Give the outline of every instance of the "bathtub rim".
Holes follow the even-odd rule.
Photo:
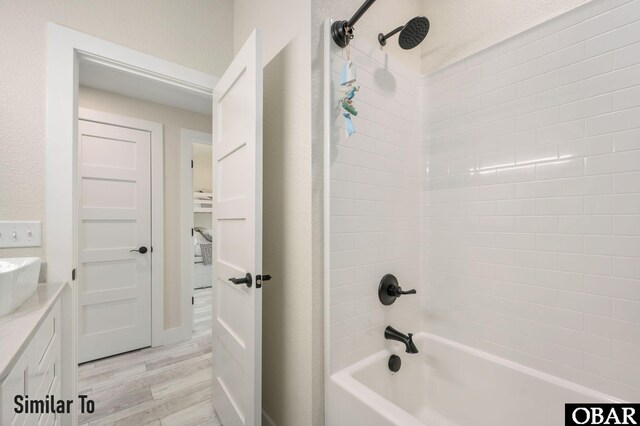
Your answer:
[[[410,426],[424,425],[424,423],[392,401],[386,399],[375,391],[356,379],[352,374],[390,356],[396,352],[385,348],[354,363],[331,375],[331,381],[337,385],[391,423]],[[414,340],[430,339],[486,360],[542,380],[551,384],[576,392],[584,394],[593,399],[608,403],[625,403],[625,401],[576,383],[498,356],[428,332],[419,332],[414,334]]]

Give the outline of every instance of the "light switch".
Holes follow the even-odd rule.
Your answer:
[[[0,221],[0,248],[25,247],[37,247],[41,246],[41,221]]]

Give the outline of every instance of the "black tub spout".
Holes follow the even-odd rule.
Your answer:
[[[387,326],[385,330],[384,335],[385,339],[391,340],[395,340],[401,342],[405,344],[406,348],[405,353],[415,354],[419,352],[415,345],[412,339],[413,334],[409,333],[406,335],[400,332],[391,326]]]

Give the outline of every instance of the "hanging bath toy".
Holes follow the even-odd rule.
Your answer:
[[[354,83],[356,80],[356,68],[354,64],[349,60],[348,60],[343,67],[341,77],[341,85],[344,86]]]
[[[345,118],[345,127],[347,138],[351,137],[355,132],[355,130],[351,116],[351,114],[347,112],[344,112],[343,115]]]
[[[360,89],[360,86],[356,85],[354,87],[353,85],[347,93],[346,98],[350,100],[352,100],[355,96],[356,92]]]
[[[350,48],[347,46],[346,53],[346,61],[342,69],[340,85],[344,87],[344,94],[338,103],[338,108],[342,108],[343,110],[342,114],[345,120],[345,127],[347,139],[355,133],[355,127],[353,121],[353,117],[357,116],[358,112],[354,105],[353,99],[360,88],[356,83],[356,68],[350,59]]]
[[[358,112],[355,107],[353,101],[357,91],[359,90],[359,86],[353,84],[355,81],[347,84],[345,92],[345,96],[339,100],[339,106],[344,110],[343,115],[345,118],[345,127],[347,138],[351,137],[355,132],[355,128],[353,123],[352,116],[357,116]]]
[[[350,101],[346,100],[344,100],[341,105],[343,109],[344,109],[349,113],[354,116],[357,116],[358,114],[357,110],[355,109]]]

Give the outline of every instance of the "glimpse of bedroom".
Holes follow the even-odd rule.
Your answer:
[[[193,173],[192,172],[193,188],[194,256],[194,268],[192,278],[194,289],[210,288],[212,284],[212,206],[213,200],[212,177],[212,146],[206,142],[194,141],[192,145]]]
[[[212,322],[212,209],[213,203],[211,94],[175,89],[151,79],[133,77],[83,58],[80,62],[80,85],[78,93],[78,142],[77,165],[78,186],[79,294],[79,355],[78,386],[80,392],[102,401],[94,413],[80,415],[80,423],[118,421],[126,412],[154,402],[173,401],[183,396],[179,390],[194,389],[207,393],[212,384],[211,366],[206,358],[211,356]],[[208,405],[198,409],[197,418],[218,421]],[[169,419],[181,414],[167,413]],[[158,381],[159,373],[167,380]]]
[[[192,156],[193,166],[192,171],[193,193],[193,254],[193,269],[191,274],[193,286],[193,338],[211,337],[212,299],[213,268],[212,259],[212,241],[213,235],[212,226],[213,188],[211,135],[202,134],[202,139],[192,141]]]

